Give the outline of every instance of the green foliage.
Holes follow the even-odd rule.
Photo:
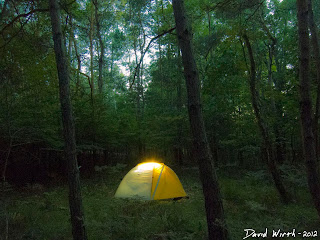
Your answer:
[[[175,33],[165,34],[152,43],[134,83],[132,81],[136,66],[151,39],[173,27],[174,23],[171,3],[164,1],[119,1],[99,2],[98,17],[102,39],[105,49],[103,72],[104,92],[99,94],[97,87],[98,71],[100,52],[100,42],[97,36],[97,26],[93,24],[93,44],[94,48],[93,67],[94,88],[91,92],[89,37],[92,6],[91,1],[63,3],[64,32],[70,63],[71,94],[75,119],[77,144],[89,146],[105,149],[128,149],[135,154],[143,148],[146,154],[160,155],[168,159],[175,158],[173,153],[180,149],[186,156],[191,154],[191,144],[187,108],[186,92],[180,55]],[[220,1],[193,0],[186,3],[189,17],[192,21],[194,45],[201,81],[202,103],[208,139],[222,163],[239,163],[249,166],[260,164],[262,142],[252,108],[248,80],[248,58],[241,35],[246,30],[252,42],[259,77],[257,85],[260,96],[262,115],[265,119],[274,144],[285,146],[288,160],[295,157],[294,151],[300,144],[298,116],[297,69],[297,33],[295,27],[295,5],[290,1],[274,1],[266,2],[241,0],[220,2]],[[55,61],[52,49],[51,30],[49,18],[47,12],[35,12],[23,26],[25,17],[20,18],[21,22],[5,27],[19,12],[23,12],[31,5],[23,0],[14,6],[9,2],[0,28],[5,30],[0,40],[4,57],[0,59],[0,73],[2,77],[0,96],[1,100],[0,125],[1,134],[7,139],[17,131],[16,137],[20,142],[41,141],[52,148],[61,148],[63,144],[61,126]],[[272,43],[270,35],[277,39],[271,66],[272,78],[270,83],[268,68],[269,52]],[[123,68],[130,69],[130,76],[121,72]],[[45,4],[38,3],[33,7],[46,8]],[[80,59],[81,73],[77,70]],[[317,88],[313,87],[314,97]],[[275,112],[273,107],[275,101]]]

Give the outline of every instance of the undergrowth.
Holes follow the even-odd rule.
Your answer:
[[[178,169],[177,173],[187,193],[190,198],[176,201],[140,201],[124,199],[117,199],[113,197],[118,185],[128,169],[118,165],[115,169],[110,167],[96,169],[97,173],[93,179],[82,180],[82,195],[88,236],[90,240],[197,240],[206,239],[206,226],[203,197],[197,169]],[[245,236],[244,229],[256,229],[258,233],[268,229],[290,231],[294,228],[298,231],[320,230],[319,222],[306,186],[304,182],[305,178],[303,175],[293,178],[294,169],[286,169],[287,175],[286,180],[295,199],[294,203],[287,205],[281,203],[269,177],[264,171],[249,172],[245,171],[230,174],[226,169],[219,171],[219,177],[228,226],[232,239],[241,239]],[[0,194],[0,240],[11,239],[67,240],[72,239],[68,203],[68,194],[66,186],[34,189],[30,188],[18,189],[2,186]]]

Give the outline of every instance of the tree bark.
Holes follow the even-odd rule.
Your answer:
[[[81,66],[81,59],[80,55],[78,51],[77,43],[74,35],[73,22],[72,18],[70,18],[69,25],[70,23],[71,33],[71,41],[73,42],[75,55],[77,60],[77,68],[76,85],[76,93],[78,92],[80,84],[80,80]]]
[[[177,111],[179,119],[177,123],[177,136],[176,153],[176,157],[179,165],[182,166],[183,164],[183,160],[182,141],[182,127],[183,121],[181,117],[182,117],[182,83],[183,79],[182,72],[182,65],[180,59],[180,48],[178,47],[177,55],[178,59],[178,63],[177,65],[178,69],[177,90]]]
[[[138,131],[137,141],[138,153],[139,158],[143,158],[144,154],[144,145],[142,137],[143,129],[142,131],[143,111],[143,104],[142,100],[143,96],[142,95],[143,91],[142,78],[142,73],[141,68],[140,66],[138,72],[135,73],[137,81],[135,82],[136,90],[136,116]],[[137,66],[138,64],[138,47],[140,50],[142,56],[142,52],[143,46],[140,45],[141,43],[135,39],[134,42],[134,47],[135,59]],[[143,61],[139,63],[139,64],[143,64]]]
[[[91,93],[91,101],[93,101],[94,89],[94,69],[93,64],[94,56],[93,49],[94,47],[93,42],[94,24],[94,9],[93,3],[91,3],[91,7],[90,26],[89,36],[90,48],[89,46],[90,52],[90,75],[91,79],[90,83]]]
[[[104,42],[103,42],[100,30],[100,26],[98,10],[99,8],[98,0],[93,0],[93,3],[95,7],[95,15],[97,32],[97,36],[99,41],[100,47],[99,67],[98,85],[99,93],[102,93],[103,91],[103,84],[104,86],[103,77],[104,58]]]
[[[317,85],[317,91],[316,106],[314,118],[314,137],[315,141],[316,157],[319,162],[320,154],[319,138],[318,133],[318,124],[320,113],[320,51],[319,46],[318,29],[314,21],[314,17],[312,4],[312,0],[308,0],[309,24],[309,26],[311,34],[311,41],[315,60],[316,66]]]
[[[84,222],[84,216],[82,208],[82,201],[80,184],[79,171],[77,160],[76,152],[75,133],[72,113],[70,97],[69,76],[67,59],[66,54],[66,48],[62,36],[60,18],[60,12],[57,0],[49,0],[50,12],[54,45],[59,82],[59,89],[61,109],[65,143],[65,148],[68,172],[69,194],[69,202],[71,218],[73,239],[78,240],[86,240],[87,238]]]
[[[192,49],[192,36],[191,29],[188,24],[186,18],[186,13],[183,0],[173,0],[173,7],[178,39],[182,54],[182,58],[187,89],[188,99],[188,106],[189,118],[195,151],[195,155],[197,158],[204,196],[208,230],[208,235],[209,239],[215,239],[224,240],[229,238],[228,232],[225,219],[223,205],[218,182],[215,170],[212,165],[212,157],[205,130],[205,126],[203,120],[201,103],[200,98],[200,84],[198,71]]]
[[[303,144],[304,155],[307,171],[308,183],[315,207],[320,218],[320,182],[318,172],[316,156],[315,143],[313,131],[312,118],[312,106],[310,85],[309,74],[309,42],[308,19],[308,7],[307,0],[297,0],[297,13],[298,23],[299,45],[299,67],[300,89],[300,110],[302,130]]]
[[[266,149],[267,163],[268,168],[272,176],[275,186],[279,193],[281,200],[286,204],[290,202],[291,200],[288,193],[285,188],[275,162],[274,152],[269,134],[267,129],[266,124],[262,118],[259,103],[259,95],[256,88],[256,67],[250,42],[247,35],[243,33],[243,38],[246,44],[249,56],[250,66],[250,84],[251,100],[254,111],[258,124]]]

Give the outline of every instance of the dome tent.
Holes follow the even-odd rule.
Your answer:
[[[164,164],[162,163],[150,162],[147,162],[139,164],[128,172],[121,182],[115,194],[115,198],[136,198],[144,200],[151,200],[170,199],[183,197],[187,196],[179,179],[173,170]]]

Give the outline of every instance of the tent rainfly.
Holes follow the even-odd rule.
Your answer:
[[[178,177],[172,169],[162,163],[150,162],[147,162],[139,164],[128,172],[121,182],[115,194],[115,198],[136,198],[144,200],[152,200],[169,199],[185,197],[187,196],[180,181]]]

